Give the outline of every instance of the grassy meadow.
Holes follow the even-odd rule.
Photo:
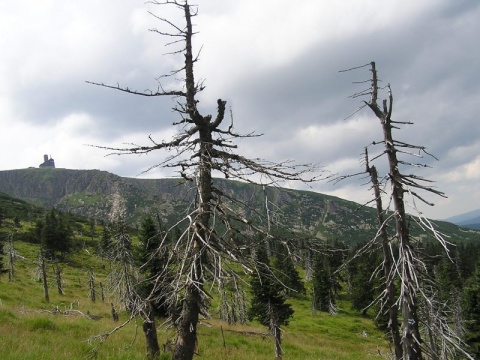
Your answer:
[[[7,273],[0,276],[0,360],[40,359],[145,359],[145,344],[141,320],[132,321],[111,335],[102,343],[94,337],[111,331],[128,319],[128,314],[120,311],[120,322],[112,322],[110,315],[110,303],[115,301],[107,293],[102,303],[99,282],[105,286],[108,268],[94,253],[94,249],[78,247],[61,265],[64,295],[58,294],[52,264],[47,265],[50,301],[45,301],[42,284],[35,279],[35,269],[39,246],[21,241],[14,241],[16,251],[25,258],[16,260],[14,282],[9,282]],[[350,309],[350,304],[345,301],[338,304],[340,311],[335,317],[321,311],[311,315],[310,302],[306,300],[290,300],[295,312],[288,326],[284,328],[283,339],[284,359],[319,359],[342,360],[380,359],[388,353],[388,345],[384,335],[376,329],[371,318],[362,317]],[[217,318],[217,310],[213,304],[210,319],[203,319],[199,327],[198,358],[211,359],[261,360],[274,358],[274,341],[267,334],[267,329],[255,322],[244,325],[229,325]],[[161,319],[157,323],[160,346],[174,339],[174,330],[166,328]],[[96,301],[92,302],[88,297],[88,268],[95,272]],[[170,354],[162,352],[161,359],[170,359]],[[77,236],[76,242],[80,244],[88,241]]]

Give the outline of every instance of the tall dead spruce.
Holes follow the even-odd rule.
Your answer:
[[[431,315],[438,306],[433,294],[427,290],[432,284],[418,250],[418,245],[409,232],[409,221],[415,221],[423,229],[432,233],[448,253],[447,242],[442,234],[435,230],[435,226],[418,211],[415,205],[416,200],[433,206],[416,191],[421,190],[444,197],[446,195],[430,186],[432,181],[413,174],[406,174],[400,170],[402,166],[425,167],[426,165],[400,159],[399,154],[421,158],[425,155],[431,156],[424,146],[418,146],[395,140],[392,132],[400,125],[413,124],[409,122],[392,121],[393,97],[390,85],[379,89],[375,62],[360,67],[370,66],[371,76],[369,88],[353,95],[352,97],[370,96],[370,101],[365,101],[358,111],[365,107],[369,107],[381,123],[384,140],[372,142],[370,146],[383,145],[383,150],[370,160],[368,154],[368,146],[365,151],[365,171],[370,177],[374,194],[379,224],[377,235],[359,253],[368,252],[379,239],[384,258],[382,265],[385,284],[385,289],[378,299],[390,317],[389,324],[397,360],[442,359],[454,358],[459,354],[471,359],[470,355],[465,351],[459,335],[450,326],[443,316],[437,316],[434,320]],[[379,181],[376,167],[370,163],[384,156],[388,158],[388,173],[383,179],[386,183]],[[418,216],[409,216],[406,211],[406,194],[411,196],[413,207]],[[383,100],[382,105],[378,105],[378,92],[384,89],[388,90],[388,99]],[[382,193],[388,196],[392,208],[382,209]],[[395,235],[390,237],[388,229],[393,220]],[[391,193],[387,194],[381,188],[390,183]],[[359,174],[337,177],[337,181]],[[401,312],[401,323],[398,318],[397,308]],[[424,337],[429,337],[431,341],[423,342]],[[398,255],[395,255],[394,247],[398,247]],[[435,340],[431,335],[433,331],[436,335]]]
[[[180,169],[181,176],[195,185],[196,200],[194,205],[177,225],[186,229],[171,248],[167,267],[175,267],[175,277],[166,296],[173,310],[172,319],[177,329],[177,337],[173,353],[173,359],[192,359],[195,352],[197,339],[197,324],[201,315],[207,316],[207,300],[209,296],[204,288],[206,280],[212,284],[218,284],[220,280],[238,276],[232,268],[232,263],[236,263],[245,269],[254,268],[248,264],[252,261],[246,242],[255,239],[251,235],[259,232],[264,234],[264,238],[272,235],[246,217],[237,209],[247,206],[215,186],[211,175],[215,172],[227,178],[253,182],[250,175],[259,174],[266,181],[262,185],[271,185],[283,180],[315,181],[312,165],[293,164],[289,161],[277,163],[247,158],[235,152],[236,146],[235,139],[259,136],[254,134],[241,135],[233,130],[233,119],[225,126],[226,101],[218,98],[216,115],[202,115],[198,107],[197,95],[204,89],[203,84],[195,82],[194,67],[199,58],[193,55],[192,46],[193,35],[192,20],[198,11],[185,1],[168,1],[150,1],[155,5],[176,7],[184,13],[185,26],[181,27],[164,18],[151,14],[171,30],[165,32],[154,28],[150,31],[173,39],[170,45],[184,44],[182,48],[173,52],[184,56],[184,66],[169,75],[184,74],[182,90],[165,91],[160,84],[157,91],[140,92],[124,87],[97,83],[93,84],[136,95],[152,97],[169,96],[181,98],[174,109],[181,119],[173,124],[179,128],[178,134],[168,141],[157,142],[149,136],[150,145],[119,148],[99,147],[111,151],[115,154],[146,154],[159,149],[173,151],[175,155],[169,156],[165,161],[151,167],[164,167]],[[158,251],[166,244],[166,235]]]

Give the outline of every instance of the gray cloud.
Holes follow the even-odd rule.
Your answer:
[[[339,74],[344,69],[376,61],[381,79],[392,86],[395,101],[394,116],[396,120],[416,123],[396,132],[399,139],[427,147],[440,161],[425,157],[425,162],[433,167],[419,172],[438,181],[438,186],[450,195],[448,200],[440,200],[436,208],[426,210],[429,216],[444,217],[477,208],[480,200],[479,173],[474,170],[479,161],[479,135],[480,92],[478,88],[480,56],[475,44],[480,30],[480,5],[476,0],[448,1],[394,1],[379,8],[374,0],[360,4],[355,1],[339,2],[326,7],[317,1],[305,1],[300,5],[281,0],[271,4],[248,0],[242,2],[202,0],[199,5],[197,48],[204,44],[197,68],[197,79],[206,79],[207,88],[200,98],[202,111],[214,114],[217,98],[225,98],[232,109],[237,130],[246,133],[253,131],[265,134],[263,138],[239,143],[245,153],[274,160],[292,158],[301,163],[318,161],[333,172],[352,173],[360,170],[359,160],[363,147],[382,136],[378,122],[366,109],[346,120],[363,102],[348,97],[363,88],[351,82],[369,79],[368,68]],[[146,12],[148,7],[141,3],[128,3],[84,1],[82,5],[53,1],[46,7],[33,6],[30,0],[19,0],[16,6],[0,6],[0,23],[8,24],[11,31],[0,34],[0,46],[8,51],[0,61],[0,122],[5,130],[0,137],[5,149],[17,155],[0,163],[2,169],[36,165],[43,152],[52,154],[60,166],[74,168],[100,168],[125,176],[135,176],[164,157],[160,154],[146,156],[104,157],[105,152],[82,144],[120,146],[125,142],[147,142],[149,133],[160,139],[172,135],[171,124],[175,119],[173,99],[137,97],[86,84],[86,80],[116,84],[139,90],[157,87],[155,78],[179,66],[181,58],[163,57],[165,40],[146,29],[159,25]],[[369,197],[368,190],[352,179],[341,184],[318,183],[312,189],[339,195],[359,202]],[[163,86],[177,86],[174,78],[161,80]],[[152,7],[164,17],[172,14],[160,7]],[[144,176],[161,176],[169,173],[157,171]],[[22,17],[22,25],[13,20]]]

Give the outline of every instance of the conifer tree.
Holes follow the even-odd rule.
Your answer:
[[[40,241],[45,250],[45,256],[52,258],[59,254],[63,255],[67,253],[71,250],[71,231],[67,225],[65,225],[62,215],[53,209],[45,214],[43,221],[37,221],[37,228],[36,232],[40,237]]]
[[[93,242],[96,234],[95,227],[95,220],[93,219],[91,219],[89,225],[90,228],[89,231],[92,242]]]
[[[456,265],[456,263],[446,256],[443,256],[440,262],[435,267],[434,273],[435,277],[435,283],[438,290],[438,300],[445,303],[451,302],[455,299],[452,298],[457,298],[459,293],[461,292],[462,282],[460,276],[459,270]]]
[[[289,320],[294,312],[290,304],[286,303],[286,298],[283,290],[283,286],[275,279],[271,269],[266,249],[263,247],[256,248],[255,260],[257,267],[256,272],[253,273],[250,280],[252,295],[251,303],[247,313],[249,320],[257,319],[262,325],[267,326],[274,337],[275,341],[275,353],[277,358],[281,357],[282,353],[281,346],[281,326],[288,325]]]
[[[470,351],[477,359],[480,358],[480,258],[477,262],[476,269],[472,277],[468,279],[463,289],[462,309],[463,317],[465,321],[465,329],[464,340],[469,346]]]
[[[313,303],[313,308],[317,310],[328,312],[335,312],[334,282],[330,265],[327,256],[323,254],[317,254],[314,261],[312,281]]]
[[[166,240],[166,234],[162,234],[152,217],[149,215],[142,220],[140,231],[142,272],[145,276],[145,279],[140,286],[140,292],[144,297],[149,298],[154,314],[154,315],[164,317],[168,315],[168,305],[165,298],[165,287],[167,287],[170,279],[168,273],[166,247],[160,247],[162,240]]]
[[[350,261],[347,266],[351,277],[350,281],[351,285],[350,294],[353,309],[362,312],[362,315],[366,315],[369,305],[371,305],[375,298],[375,285],[372,276],[377,265],[375,258],[372,254],[363,254]]]
[[[111,258],[112,245],[112,241],[110,229],[106,223],[104,223],[103,226],[100,244],[100,255],[104,258]]]
[[[291,256],[288,251],[288,248],[283,244],[279,244],[275,252],[273,266],[275,270],[275,274],[278,279],[285,287],[285,291],[288,296],[295,297],[301,297],[306,294],[306,289],[297,269],[296,268]]]

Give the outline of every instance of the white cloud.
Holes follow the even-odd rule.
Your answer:
[[[442,175],[442,177],[449,182],[455,183],[472,180],[480,180],[480,156],[478,156],[471,161],[467,163],[462,164]]]

